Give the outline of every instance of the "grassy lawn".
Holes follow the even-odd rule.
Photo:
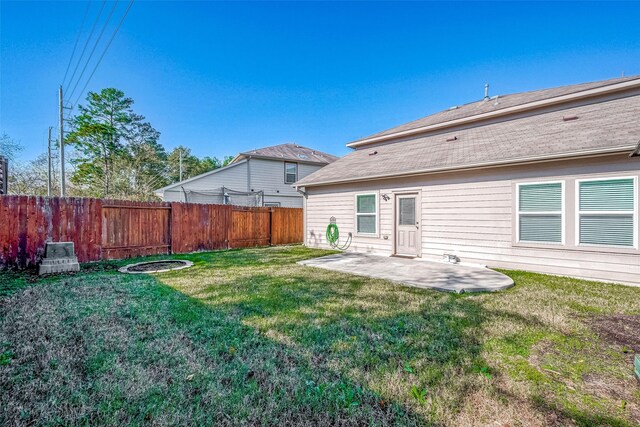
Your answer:
[[[299,266],[294,262],[321,255],[327,252],[292,246],[180,255],[196,264],[190,269],[153,275],[122,275],[115,270],[127,261],[84,265],[80,274],[39,279],[27,274],[0,273],[0,425],[449,425],[532,426],[539,425],[640,425],[640,388],[632,373],[632,352],[640,352],[640,289],[515,271],[505,271],[517,282],[515,288],[496,294],[456,295],[399,286],[389,282]]]

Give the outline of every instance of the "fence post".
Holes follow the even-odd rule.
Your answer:
[[[174,203],[170,203],[169,205],[168,216],[168,242],[167,242],[169,246],[168,249],[169,254],[173,254],[173,223],[172,225],[173,217],[173,211]]]
[[[274,208],[269,207],[269,246],[273,246],[273,214]]]

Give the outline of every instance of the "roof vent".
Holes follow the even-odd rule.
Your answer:
[[[307,155],[303,154],[298,154],[298,157],[301,159],[308,159],[309,157]]]
[[[374,152],[370,152],[369,155],[370,156],[372,156],[378,154],[378,152],[376,151],[372,151]]]
[[[456,105],[455,105],[447,109],[449,110],[449,111],[458,109],[460,107]]]
[[[576,115],[572,115],[574,116],[563,116],[563,121],[570,121],[577,120],[579,117]]]
[[[457,136],[452,136],[454,137],[447,138],[446,141],[449,142],[456,141],[458,139]]]
[[[485,91],[484,100],[487,101],[490,99],[489,96],[489,85],[487,82],[485,85]]]

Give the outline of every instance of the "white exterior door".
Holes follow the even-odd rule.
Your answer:
[[[395,208],[395,252],[397,255],[418,256],[420,252],[421,240],[419,198],[417,194],[406,194],[401,195],[396,195]]]

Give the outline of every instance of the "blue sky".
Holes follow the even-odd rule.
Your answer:
[[[455,105],[481,99],[485,82],[490,82],[492,95],[598,80],[640,73],[640,3],[564,3],[303,2],[165,2],[137,0],[87,89],[95,91],[105,87],[117,87],[135,100],[135,110],[144,116],[162,133],[161,141],[168,149],[180,144],[191,147],[196,155],[222,156],[253,148],[292,141],[342,156],[347,142]],[[57,88],[63,78],[87,2],[0,2],[0,53],[1,57],[0,96],[0,129],[26,146],[21,158],[27,160],[46,150],[46,127],[56,124]],[[120,0],[105,34],[105,42],[129,2]],[[80,43],[81,47],[102,1],[93,1]],[[113,3],[105,5],[104,20]],[[98,47],[94,60],[103,50]]]

